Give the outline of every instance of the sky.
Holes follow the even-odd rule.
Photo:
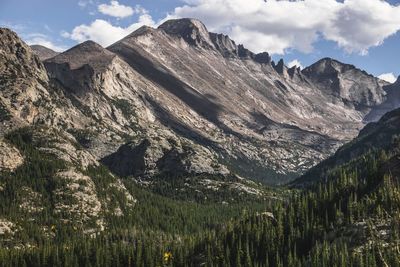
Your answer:
[[[200,19],[210,31],[227,34],[237,43],[242,44],[253,52],[269,52],[275,60],[284,59],[287,65],[305,67],[324,57],[330,57],[346,63],[352,64],[372,74],[393,83],[400,74],[400,0],[219,0],[0,0],[0,26],[10,28],[18,33],[23,40],[29,44],[40,44],[57,51],[63,51],[79,43],[90,39],[97,42],[105,47],[117,41],[143,25],[156,27],[166,20],[173,18],[187,17]]]

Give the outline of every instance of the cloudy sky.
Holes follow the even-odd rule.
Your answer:
[[[210,31],[228,34],[233,39],[255,52],[268,51],[276,61],[282,57],[288,65],[308,66],[322,57],[332,57],[344,62],[353,64],[375,75],[392,82],[400,73],[400,0],[242,0],[63,0],[0,0],[0,26],[12,28],[29,44],[41,44],[58,51],[66,50],[79,42],[91,39],[106,47],[143,25],[155,27],[167,19],[182,17],[198,18],[204,22]]]

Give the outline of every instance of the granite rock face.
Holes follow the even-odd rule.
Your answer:
[[[0,28],[0,35],[0,191],[9,190],[10,181],[6,177],[10,179],[16,179],[15,183],[20,184],[21,180],[38,179],[38,183],[51,179],[60,187],[49,193],[60,198],[54,200],[53,212],[59,212],[61,217],[66,220],[73,218],[82,224],[82,228],[88,231],[96,232],[104,229],[103,220],[105,214],[114,213],[108,207],[116,207],[115,203],[99,198],[99,191],[104,190],[109,196],[113,196],[115,190],[111,188],[100,188],[95,184],[93,175],[87,175],[88,169],[98,168],[99,163],[94,154],[79,144],[86,135],[85,126],[100,127],[97,119],[88,115],[87,109],[77,101],[75,97],[56,78],[49,78],[47,70],[37,55],[11,30]],[[14,201],[20,210],[27,214],[31,214],[31,220],[35,220],[35,215],[43,210],[42,203],[48,199],[41,194],[46,192],[38,192],[27,186],[22,186],[15,189]],[[30,173],[25,171],[30,168],[39,168],[36,157],[42,157],[44,161],[52,159],[52,163],[45,163],[57,169],[54,177],[29,177]],[[113,188],[117,188],[125,197],[120,198],[129,203],[134,202],[134,198],[129,193],[118,178],[114,177],[109,174],[113,183]],[[4,220],[0,224],[0,232],[12,234],[18,227]],[[73,199],[73,205],[68,201]],[[51,186],[45,189],[52,190]]]
[[[0,28],[0,74],[0,105],[3,111],[8,113],[10,118],[12,118],[16,121],[23,121],[29,123],[36,121],[41,111],[37,101],[46,102],[50,100],[47,94],[46,85],[48,79],[46,71],[43,65],[39,59],[25,43],[21,41],[15,33],[5,28]]]

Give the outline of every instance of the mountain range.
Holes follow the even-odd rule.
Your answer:
[[[104,162],[113,172],[126,176],[133,175],[146,177],[166,172],[171,168],[179,169],[184,173],[228,173],[264,181],[270,184],[287,182],[329,156],[340,146],[355,137],[363,126],[370,121],[375,121],[386,112],[397,107],[398,96],[387,97],[396,85],[391,85],[353,66],[325,58],[304,69],[286,67],[283,61],[273,62],[267,53],[255,54],[234,42],[226,35],[210,33],[201,22],[193,19],[169,20],[157,28],[143,27],[106,49],[89,40],[57,55],[35,45],[32,50],[44,60],[29,66],[24,62],[27,71],[36,72],[41,78],[33,80],[32,93],[42,101],[34,107],[23,101],[12,106],[8,96],[4,95],[2,103],[14,118],[29,123],[36,121],[68,131],[80,131],[97,138],[86,138],[86,150],[98,161]],[[120,161],[121,153],[128,153],[142,149],[142,155]],[[130,162],[141,161],[143,166],[132,169]],[[3,34],[17,40],[12,33],[3,30]],[[26,57],[34,57],[30,49],[26,47]],[[46,105],[52,113],[38,111]],[[57,99],[44,101],[44,97]]]
[[[162,233],[160,239],[170,239],[173,234],[183,236],[194,229],[213,229],[207,241],[219,234],[221,239],[230,237],[231,226],[213,228],[218,220],[228,221],[230,215],[241,216],[249,210],[247,203],[255,201],[253,217],[240,217],[238,226],[267,217],[268,227],[277,227],[279,218],[293,214],[284,214],[282,206],[289,193],[284,190],[314,189],[317,200],[304,193],[304,203],[310,203],[310,213],[299,219],[312,220],[319,213],[316,200],[336,211],[339,197],[345,203],[352,202],[344,192],[351,191],[376,201],[371,189],[382,190],[375,181],[399,172],[398,151],[400,92],[400,79],[390,84],[354,66],[329,58],[324,58],[305,68],[286,66],[283,59],[275,63],[267,52],[255,54],[223,34],[209,32],[203,23],[195,19],[168,20],[157,28],[144,26],[108,47],[104,47],[92,41],[86,41],[60,53],[39,45],[28,46],[11,30],[0,27],[0,177],[0,237],[7,236],[1,243],[10,248],[18,238],[28,244],[38,239],[58,236],[79,229],[86,235],[94,237],[108,229],[122,229],[134,221],[144,229],[158,216],[164,218],[161,208],[174,210],[174,224],[165,225],[161,222],[144,234],[144,239]],[[335,190],[328,188],[330,200],[313,186],[319,183],[332,183],[339,188],[338,181],[345,181],[353,186]],[[362,216],[355,217],[346,210],[343,216],[348,224],[338,223],[347,231],[356,227]],[[329,214],[319,220],[328,234],[333,234],[328,223],[336,224],[339,214]],[[383,151],[390,156],[381,157],[373,170],[365,169],[366,159],[377,157]],[[210,256],[216,250],[203,251],[205,244],[190,251]],[[374,172],[374,179],[365,181],[357,175]],[[188,219],[188,226],[181,226],[182,232],[175,232],[171,225],[185,225]],[[389,227],[395,220],[380,224],[390,234]],[[353,244],[363,249],[366,238]],[[205,259],[195,257],[192,267]],[[56,223],[65,226],[56,234]],[[322,234],[318,231],[312,240],[319,240]],[[211,205],[204,209],[192,203]],[[313,244],[306,253],[319,249]],[[352,184],[350,176],[361,182]],[[342,176],[350,168],[352,175]],[[293,206],[300,205],[295,197]],[[263,211],[267,206],[273,213]]]

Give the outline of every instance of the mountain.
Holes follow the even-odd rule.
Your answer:
[[[312,80],[314,76],[322,75],[328,69],[308,68],[302,72],[295,68],[288,69],[282,60],[275,64],[266,53],[256,55],[239,45],[224,35],[209,33],[201,22],[193,19],[181,19],[166,22],[157,29],[143,27],[108,48],[116,54],[142,75],[155,84],[180,105],[170,104],[165,99],[161,105],[174,106],[174,112],[160,114],[163,121],[169,121],[177,114],[183,114],[168,125],[174,125],[179,121],[178,127],[171,128],[179,134],[189,135],[199,131],[202,140],[210,140],[217,145],[212,148],[225,160],[229,168],[233,168],[242,176],[250,175],[254,178],[265,179],[267,175],[276,182],[281,182],[306,170],[335,151],[340,145],[354,137],[363,126],[365,116],[385,99],[386,92],[381,81],[355,68],[349,71],[349,66],[329,59],[324,59],[317,65],[327,61],[335,62],[341,76],[349,77],[354,73],[354,83],[350,85],[347,78],[341,83],[347,86],[342,91],[365,88],[365,92],[357,95],[348,92],[350,102],[342,95],[334,93],[337,88],[322,89],[324,83]],[[183,119],[188,110],[198,115],[191,120]],[[372,100],[364,96],[369,92],[376,97]]]
[[[176,188],[185,192],[198,191],[212,193],[209,187],[224,188],[229,192],[241,192],[251,196],[258,195],[259,185],[252,183],[251,178],[271,184],[287,182],[334,153],[338,147],[355,136],[367,115],[388,101],[387,92],[395,94],[397,84],[390,86],[358,69],[331,59],[324,59],[301,71],[297,68],[287,68],[282,60],[275,64],[267,53],[254,54],[225,35],[210,33],[200,21],[192,19],[169,20],[156,29],[144,26],[108,48],[104,48],[92,41],[87,41],[42,62],[27,45],[20,40],[16,34],[6,29],[1,29],[2,64],[1,97],[2,124],[0,128],[4,137],[2,143],[6,148],[2,154],[3,170],[14,170],[29,163],[23,160],[28,156],[24,148],[27,144],[62,161],[70,167],[65,170],[87,176],[87,170],[94,166],[105,165],[115,177],[132,178],[153,190],[158,190],[168,184],[163,177],[173,177]],[[23,145],[12,138],[21,136],[17,129],[22,127],[29,127],[23,135],[28,136]],[[6,157],[13,154],[14,167]],[[337,85],[327,86],[336,77]],[[362,88],[363,92],[355,95],[356,88]],[[395,95],[389,100],[396,101]]]
[[[51,58],[59,54],[59,53],[53,50],[41,45],[31,45],[30,47],[37,56],[43,61],[47,59]]]
[[[355,108],[357,110],[364,110],[375,106],[382,103],[386,94],[382,87],[389,84],[382,81],[373,76],[368,74],[352,65],[345,64],[329,58],[324,58],[303,70],[302,73],[308,77],[319,89],[327,91],[327,93],[336,98],[342,99],[344,103]]]
[[[380,118],[385,114],[398,107],[399,106],[398,99],[399,95],[399,91],[398,89],[400,86],[400,76],[394,84],[385,85],[383,88],[386,92],[386,96],[385,101],[384,101],[376,108],[371,111],[365,118],[366,121],[376,121]]]
[[[93,42],[86,42],[43,62],[15,33],[7,29],[0,29],[1,94],[0,155],[0,189],[1,193],[0,237],[5,233],[23,234],[31,230],[30,221],[34,220],[38,239],[51,233],[52,222],[62,222],[80,230],[87,235],[99,233],[109,226],[111,218],[129,217],[138,200],[119,177],[111,173],[101,162],[107,164],[114,173],[123,174],[117,170],[128,170],[129,181],[137,186],[146,186],[155,191],[164,190],[166,177],[173,174],[179,182],[175,182],[176,190],[181,190],[173,196],[178,199],[188,195],[200,202],[215,198],[235,203],[241,199],[257,199],[267,197],[264,186],[233,175],[217,161],[214,152],[187,139],[176,135],[157,120],[146,99],[148,93],[158,93],[155,86],[132,69],[116,55]],[[116,169],[105,160],[116,157],[125,146],[130,153]],[[142,193],[140,201],[146,202],[147,196]],[[149,177],[155,177],[151,182],[141,180]],[[142,147],[142,153],[135,153]]]
[[[15,33],[6,29],[0,29],[1,37],[1,95],[0,100],[2,116],[0,143],[2,148],[0,152],[0,177],[1,205],[0,234],[4,234],[4,225],[18,225],[21,233],[30,227],[26,225],[27,220],[35,221],[35,226],[41,235],[49,234],[49,214],[59,221],[72,222],[89,234],[104,229],[106,214],[123,214],[124,207],[134,207],[135,201],[120,179],[109,174],[107,176],[108,183],[100,185],[96,179],[101,171],[99,164],[91,153],[81,148],[72,134],[62,129],[69,123],[76,122],[89,123],[89,120],[81,119],[85,115],[71,104],[71,100],[53,86],[41,61],[25,43],[21,41]],[[118,194],[123,203],[117,203],[115,199]]]

